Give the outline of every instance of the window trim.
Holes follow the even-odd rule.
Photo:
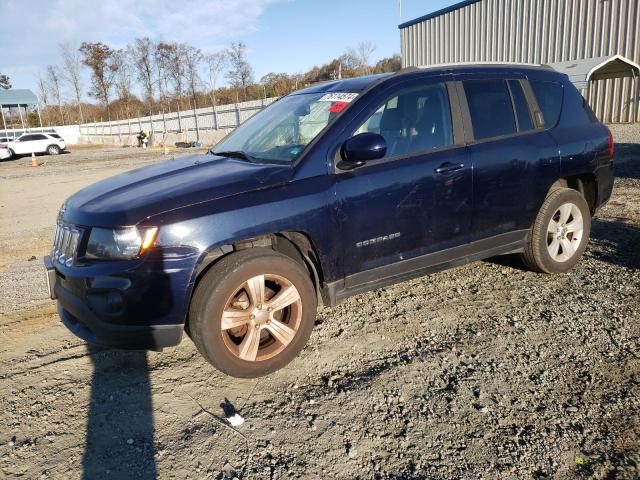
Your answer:
[[[524,133],[532,131],[539,130],[540,128],[536,126],[537,122],[535,117],[533,114],[533,110],[523,84],[525,81],[518,79],[507,79],[506,82],[511,96],[513,109],[515,115],[517,130],[518,133]],[[519,84],[525,98],[525,102],[530,121],[533,128],[526,130],[521,130],[516,103],[511,84],[511,82],[516,82]]]
[[[449,103],[449,109],[451,117],[451,125],[453,140],[452,144],[436,148],[417,150],[413,152],[374,160],[367,161],[365,165],[357,168],[356,170],[360,170],[365,169],[370,166],[375,166],[387,163],[423,156],[432,153],[436,153],[465,146],[465,138],[464,123],[462,117],[462,108],[457,89],[455,85],[456,82],[442,78],[435,78],[434,81],[425,81],[423,85],[416,85],[415,88],[432,85],[441,84],[445,86]],[[338,145],[332,158],[333,168],[333,173],[338,174],[352,172],[355,170],[344,170],[337,167],[342,160],[340,153],[341,145],[360,127],[355,127]],[[406,84],[414,82],[405,82],[389,89],[385,94],[386,102],[394,95],[405,90],[412,89],[412,87]],[[382,105],[382,102],[376,102],[375,105]]]
[[[526,80],[519,80],[522,87],[529,106],[530,112],[532,116],[535,127],[534,131],[535,130],[546,130],[546,124],[543,113],[540,108],[538,104],[537,99],[535,95],[528,79]],[[541,121],[539,124],[538,118],[538,114]]]

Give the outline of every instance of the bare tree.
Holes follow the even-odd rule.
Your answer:
[[[148,37],[136,39],[133,45],[128,46],[127,51],[135,68],[137,78],[143,88],[145,99],[150,109],[153,102],[154,68],[154,46]]]
[[[376,49],[375,43],[368,41],[359,43],[357,51],[358,57],[362,67],[368,72],[369,70],[371,55]]]
[[[117,95],[120,100],[124,103],[126,116],[128,119],[130,116],[130,107],[132,96],[134,69],[132,65],[127,51],[120,49],[113,53],[113,62],[116,68],[115,71],[115,79],[114,81]]]
[[[212,102],[214,107],[216,106],[216,100],[215,96],[216,84],[218,77],[227,65],[228,61],[228,55],[226,50],[223,50],[209,55],[205,58],[209,68],[209,78]]]
[[[182,60],[184,71],[184,77],[188,89],[193,101],[194,106],[197,108],[197,104],[196,93],[198,88],[201,84],[201,80],[199,74],[199,68],[204,58],[201,50],[195,47],[186,45],[182,45],[181,51],[182,55]]]
[[[246,100],[246,90],[247,86],[253,83],[253,69],[245,58],[246,50],[246,45],[241,42],[232,42],[231,46],[228,51],[228,54],[231,68],[227,73],[227,78],[233,88],[242,88],[245,100]]]
[[[171,56],[170,48],[167,48],[169,44],[160,43],[154,46],[153,57],[155,62],[157,82],[160,102],[163,104],[163,109],[166,98],[167,86],[169,79],[169,72],[171,60],[170,56]]]
[[[43,107],[42,111],[44,117],[49,101],[49,87],[46,81],[42,76],[40,72],[38,72],[37,76],[38,94],[39,100]],[[47,123],[51,124],[50,121],[47,117]]]
[[[109,103],[111,89],[113,88],[115,72],[117,71],[117,65],[114,64],[113,59],[114,51],[108,46],[100,42],[94,43],[83,42],[80,48],[83,58],[83,64],[89,67],[92,72],[92,87],[90,94],[105,104],[109,121],[111,121]]]
[[[62,106],[62,75],[59,67],[51,65],[47,66],[47,75],[48,81],[53,99],[58,106],[59,111],[61,118],[62,124],[66,123],[65,122],[64,112]]]
[[[184,76],[188,90],[192,98],[192,104],[196,129],[197,139],[200,140],[199,133],[198,117],[196,112],[197,106],[197,88],[201,85],[201,80],[198,71],[203,59],[202,51],[198,48],[182,44],[179,49],[184,71]]]
[[[80,71],[81,59],[78,50],[75,45],[70,42],[60,43],[59,47],[62,58],[65,71],[64,73],[64,77],[71,87],[74,94],[79,114],[80,123],[84,123],[81,99],[82,95],[82,81]]]

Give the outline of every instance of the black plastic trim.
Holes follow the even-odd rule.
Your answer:
[[[184,329],[183,324],[171,325],[146,325],[140,326],[124,325],[109,323],[97,317],[88,307],[83,300],[64,288],[57,281],[54,287],[58,302],[58,313],[64,325],[73,333],[80,338],[90,343],[107,347],[125,349],[160,350],[165,347],[175,346],[180,343]]]
[[[329,305],[334,305],[351,296],[446,269],[494,256],[517,252],[523,250],[529,230],[519,230],[502,234],[444,250],[401,261],[350,275],[343,280],[326,284],[324,294]]]

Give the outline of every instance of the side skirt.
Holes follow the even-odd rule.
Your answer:
[[[334,306],[351,296],[422,276],[498,255],[520,252],[524,249],[527,235],[530,230],[520,230],[503,234],[463,245],[405,260],[350,275],[344,279],[326,284],[323,290],[323,296],[327,305]]]

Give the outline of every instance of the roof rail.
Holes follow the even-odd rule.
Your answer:
[[[424,65],[420,65],[415,68],[421,69],[438,68],[448,67],[465,66],[482,66],[486,65],[495,66],[515,66],[534,67],[547,69],[554,70],[547,65],[543,64],[528,63],[522,62],[512,62],[490,61],[478,61],[476,62],[456,62],[436,64]]]

